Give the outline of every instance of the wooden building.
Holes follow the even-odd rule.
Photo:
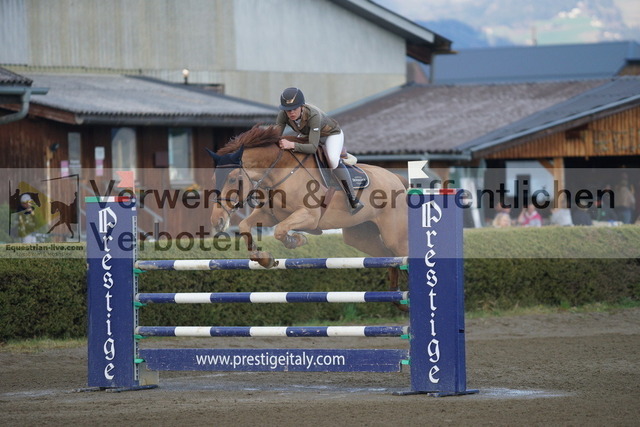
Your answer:
[[[625,175],[634,187],[640,188],[640,76],[626,76],[607,80],[591,80],[479,85],[418,85],[405,87],[363,105],[341,112],[337,116],[347,135],[349,148],[362,162],[373,162],[402,171],[408,160],[427,160],[441,181],[450,180],[450,185],[469,189],[476,194],[478,189],[498,192],[501,184],[507,188],[509,202],[519,199],[518,210],[523,206],[522,191],[525,182],[544,182],[537,188],[529,188],[529,197],[537,189],[550,200],[545,216],[557,203],[558,189],[565,189],[573,195],[584,189],[593,194],[609,185],[614,186]],[[491,217],[495,202],[483,205],[481,217]]]
[[[107,75],[28,74],[27,78],[39,87],[49,88],[46,96],[32,96],[28,116],[24,119],[0,126],[0,143],[4,153],[0,158],[0,168],[11,173],[13,183],[25,182],[49,199],[71,204],[78,190],[78,197],[108,194],[108,189],[120,180],[116,171],[135,171],[137,193],[144,196],[144,206],[140,210],[140,227],[144,232],[163,231],[175,235],[181,232],[195,233],[202,226],[208,233],[210,200],[207,190],[211,190],[213,161],[205,149],[217,150],[233,137],[259,123],[273,123],[277,111],[275,107],[238,99],[187,85],[167,83],[148,78]],[[6,111],[18,110],[20,105],[2,105]],[[119,190],[114,186],[110,194],[117,194]],[[68,237],[68,232],[61,228],[59,232]]]
[[[495,183],[507,181],[505,174],[508,165],[513,168],[526,161],[535,161],[542,167],[519,173],[518,181],[526,180],[531,183],[532,174],[542,175],[547,174],[552,178],[553,187],[546,189],[553,207],[566,207],[576,209],[578,204],[576,196],[581,193],[594,196],[606,187],[614,189],[624,179],[631,188],[640,189],[640,76],[627,76],[612,80],[561,103],[555,105],[468,142],[457,149],[461,152],[468,152],[473,159],[483,159],[488,171],[495,171],[485,176],[485,186],[495,187]],[[635,215],[640,214],[638,207],[634,207]],[[523,198],[522,194],[514,194],[515,198]],[[561,194],[558,189],[567,191]],[[518,187],[524,187],[519,181]]]

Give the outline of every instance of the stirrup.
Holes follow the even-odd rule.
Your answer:
[[[351,198],[347,195],[349,205],[351,209],[351,215],[355,215],[357,213],[363,208],[364,208],[364,204],[361,202],[356,198]]]

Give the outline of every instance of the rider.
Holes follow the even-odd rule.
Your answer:
[[[341,158],[344,142],[344,135],[336,120],[328,116],[321,110],[313,105],[305,103],[305,99],[301,90],[293,86],[284,90],[280,98],[281,104],[276,123],[280,130],[281,136],[287,124],[300,135],[307,135],[309,143],[298,143],[282,138],[279,143],[280,148],[310,154],[315,153],[319,146],[323,147],[328,162],[335,176],[342,185],[344,189],[351,207],[351,213],[354,214],[365,206],[356,197],[348,170]]]

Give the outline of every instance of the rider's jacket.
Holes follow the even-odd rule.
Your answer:
[[[329,116],[317,107],[311,104],[303,104],[300,120],[290,121],[285,111],[280,111],[277,117],[276,125],[280,128],[280,133],[283,133],[286,125],[288,125],[296,132],[300,135],[307,135],[310,143],[296,143],[294,151],[306,153],[314,153],[327,136],[332,135],[339,134],[341,130],[337,121]]]

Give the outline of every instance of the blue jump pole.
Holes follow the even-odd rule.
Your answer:
[[[399,302],[408,299],[408,292],[391,291],[369,292],[230,292],[208,293],[141,293],[136,296],[136,301],[143,303],[168,303],[181,304],[204,303],[298,303],[304,302],[317,303],[354,303],[377,302]]]
[[[275,266],[269,269],[345,269],[398,267],[407,265],[407,257],[381,257],[377,258],[357,257],[349,258],[321,258],[277,259]],[[210,260],[141,260],[136,262],[136,267],[144,271],[163,270],[185,271],[192,270],[262,270],[266,269],[256,262],[248,259],[214,259]]]
[[[182,326],[169,327],[155,326],[140,326],[136,328],[136,333],[145,337],[158,336],[173,337],[297,337],[398,337],[408,334],[408,327],[404,326],[345,326],[323,327],[318,326],[296,327],[276,327],[264,326],[254,327],[236,326],[230,327],[210,326],[194,326],[190,327]]]

